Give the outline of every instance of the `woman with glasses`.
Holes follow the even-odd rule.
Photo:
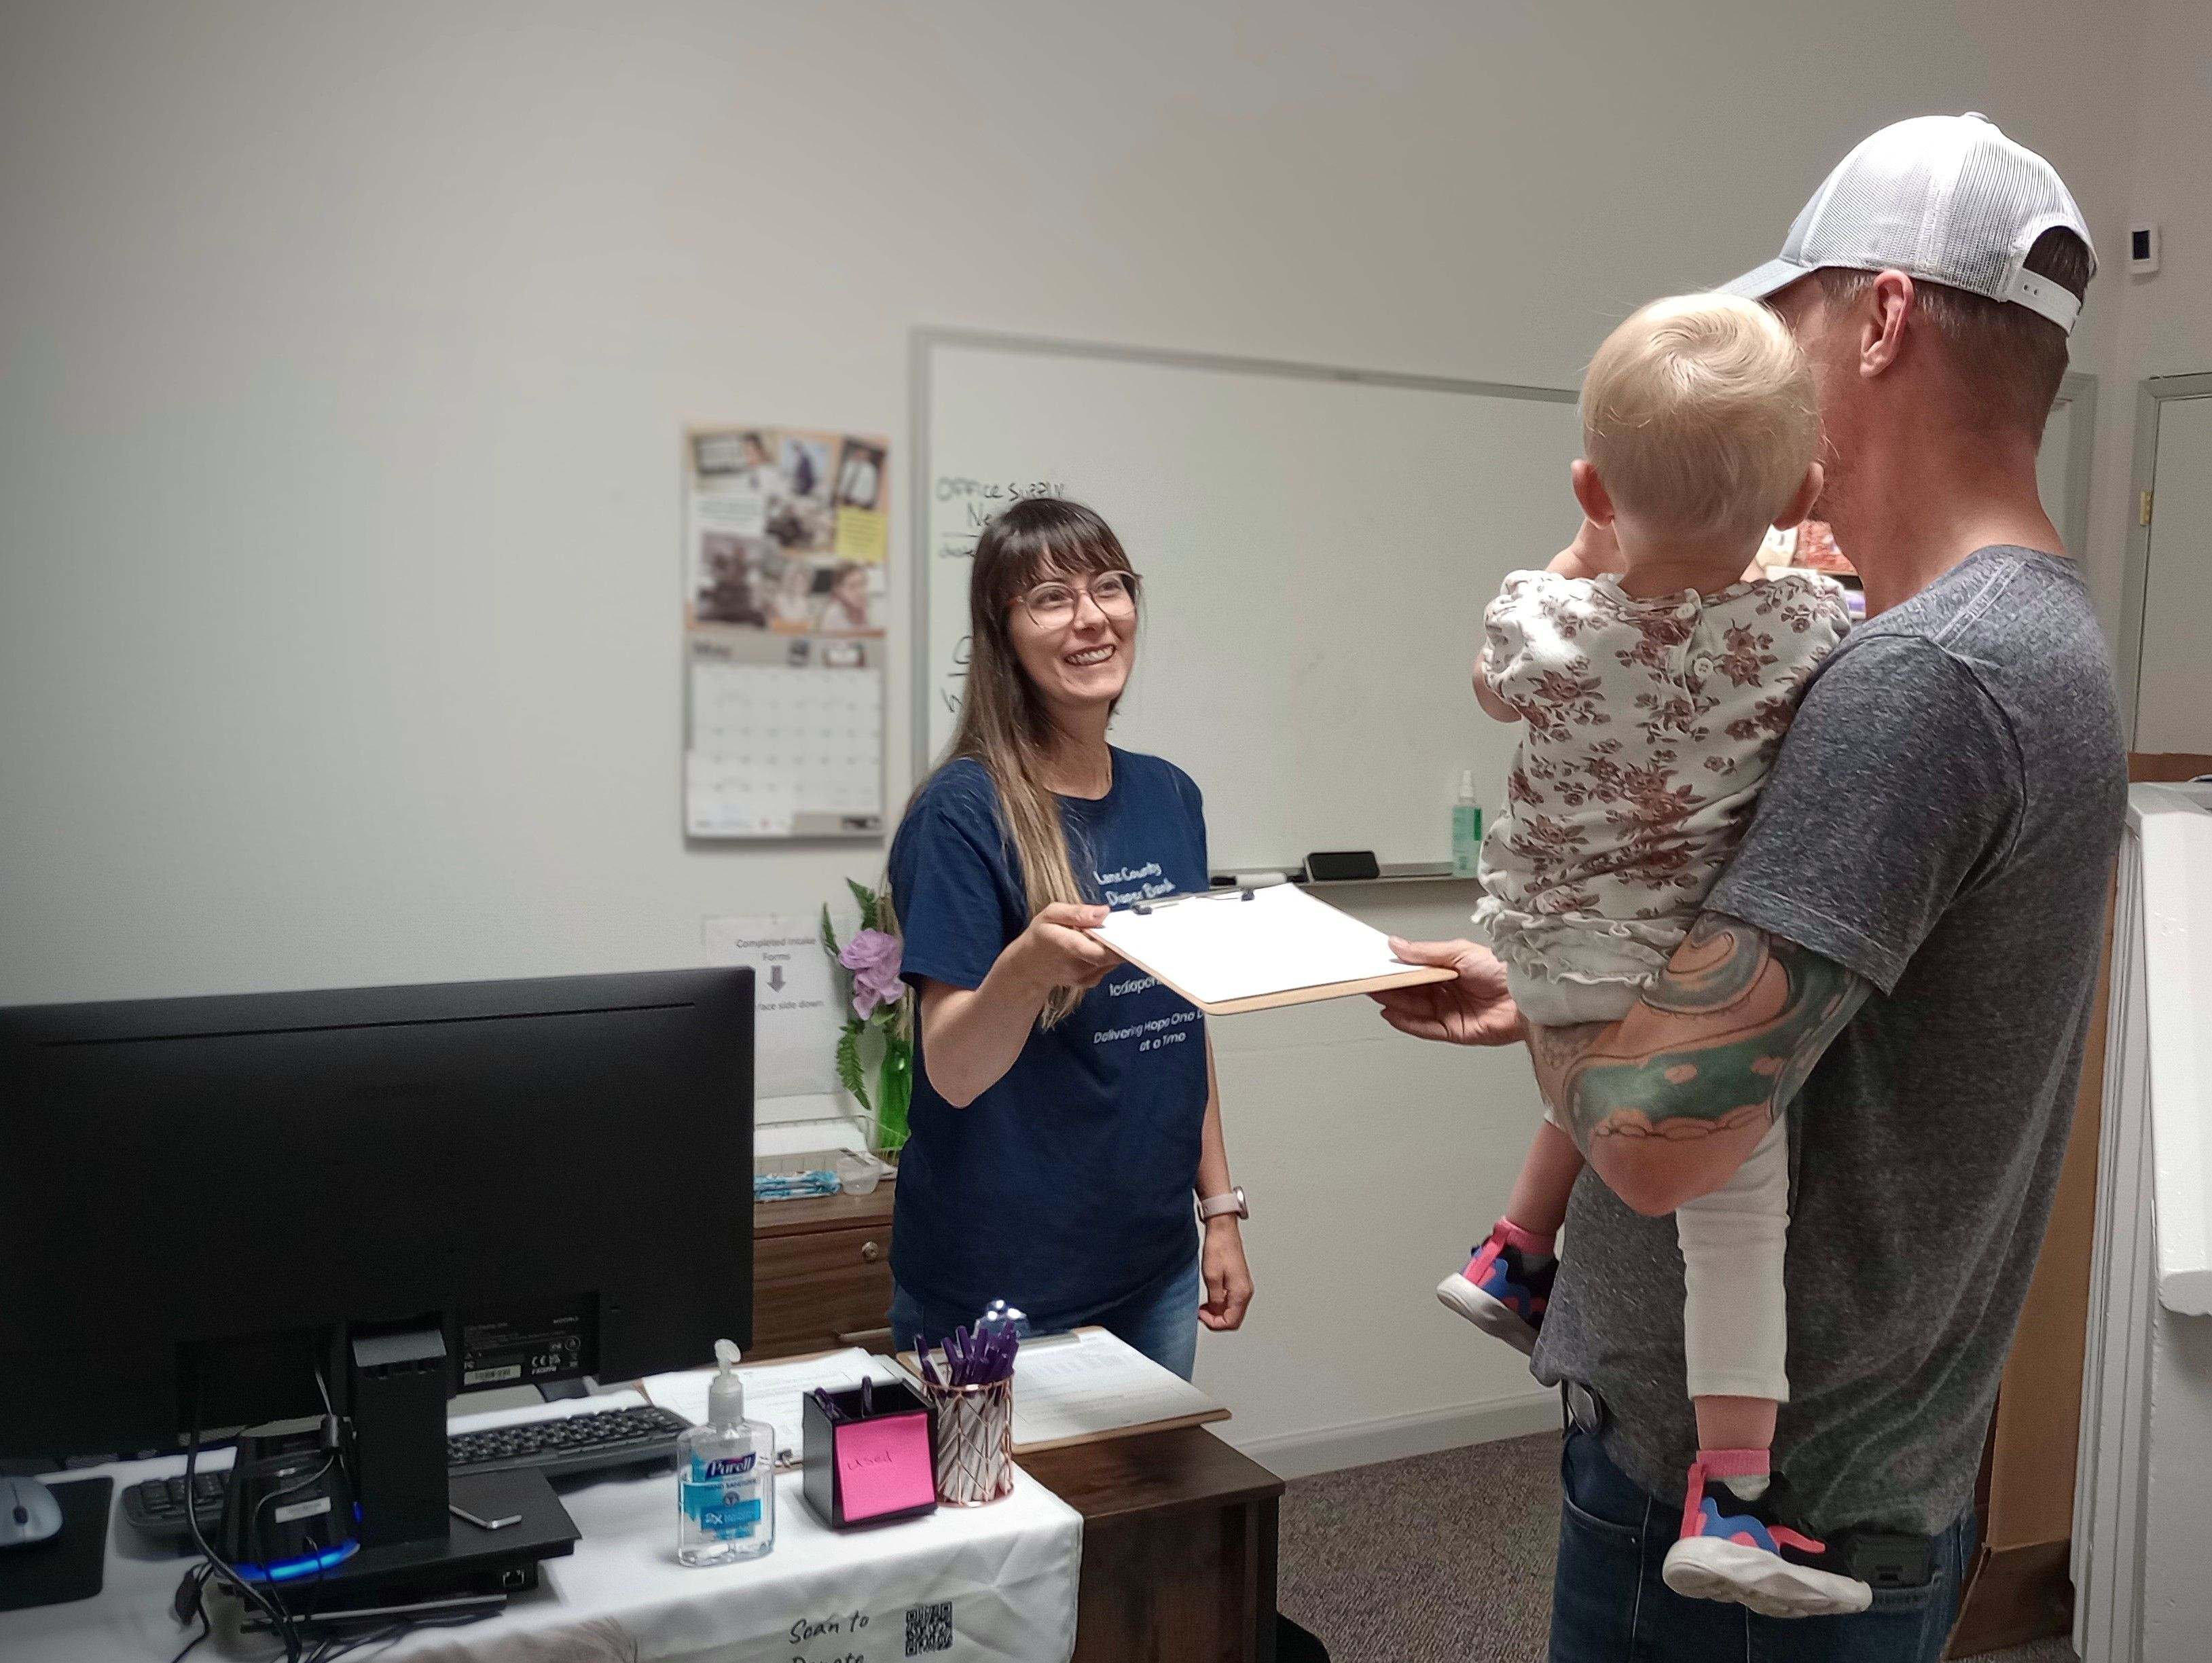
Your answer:
[[[1199,1011],[1087,934],[1112,905],[1207,887],[1206,841],[1199,789],[1173,764],[1109,745],[1108,724],[1128,680],[1137,645],[1139,580],[1113,531],[1091,510],[1058,498],[1021,500],[989,523],[977,541],[970,583],[971,652],[960,723],[944,761],[915,793],[892,844],[889,878],[903,938],[903,975],[919,992],[918,1067],[894,1218],[892,1328],[901,1347],[937,1339],[1004,1298],[1041,1332],[1097,1322],[1187,1379],[1194,1363],[1197,1323],[1221,1331],[1239,1326],[1253,1290],[1238,1229],[1244,1199],[1231,1185],[1209,1041]]]

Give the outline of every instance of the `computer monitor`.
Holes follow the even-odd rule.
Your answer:
[[[0,1458],[59,1457],[176,1447],[181,1435],[320,1411],[323,1388],[344,1399],[361,1344],[414,1333],[413,1369],[442,1373],[438,1393],[640,1375],[705,1364],[718,1337],[750,1342],[753,981],[747,968],[17,1008],[0,1011]]]

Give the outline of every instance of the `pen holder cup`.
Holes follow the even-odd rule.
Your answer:
[[[939,1503],[952,1507],[975,1507],[994,1502],[1011,1493],[1014,1484],[1012,1378],[988,1384],[955,1387],[922,1382],[920,1390],[930,1410],[935,1433],[935,1486]]]
[[[802,1401],[802,1493],[811,1510],[835,1530],[915,1516],[935,1508],[934,1412],[916,1393],[902,1385],[884,1384],[865,1394],[859,1390],[808,1394]]]

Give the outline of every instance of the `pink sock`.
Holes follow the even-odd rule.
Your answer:
[[[1500,1217],[1497,1230],[1504,1242],[1527,1255],[1546,1258],[1553,1257],[1554,1233],[1540,1234],[1526,1229],[1509,1218]]]
[[[1697,1460],[1707,1477],[1722,1480],[1734,1494],[1745,1500],[1753,1500],[1765,1492],[1771,1479],[1771,1452],[1765,1448],[1700,1449]]]

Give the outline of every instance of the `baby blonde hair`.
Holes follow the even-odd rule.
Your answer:
[[[1645,306],[1623,322],[1600,347],[1587,372],[1580,400],[1585,451],[1619,513],[1679,536],[1753,534],[1784,513],[1814,458],[1820,428],[1810,367],[1782,321],[1758,302],[1717,293],[1664,298]]]

